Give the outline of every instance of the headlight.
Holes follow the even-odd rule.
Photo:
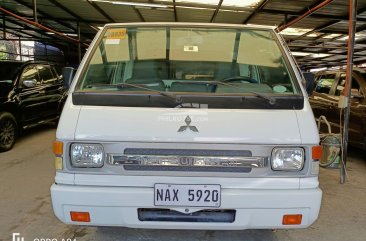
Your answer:
[[[71,154],[70,152],[72,166],[77,167],[102,167],[104,163],[104,151],[102,145],[96,144],[82,144],[76,143],[71,145]]]
[[[295,171],[298,171],[302,169],[304,165],[304,150],[301,148],[274,148],[272,151],[271,166],[273,170]]]

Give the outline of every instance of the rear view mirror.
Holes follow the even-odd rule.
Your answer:
[[[305,79],[305,87],[308,94],[310,97],[312,94],[314,89],[315,75],[313,73],[309,72],[304,72],[303,75]]]
[[[28,88],[31,88],[36,86],[37,82],[35,79],[27,79],[29,80],[24,80],[23,83],[24,86]]]
[[[63,80],[63,84],[66,89],[68,89],[69,88],[71,84],[75,73],[75,69],[72,67],[64,67],[62,70]]]

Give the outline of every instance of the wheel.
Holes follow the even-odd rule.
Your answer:
[[[231,77],[225,78],[219,81],[222,82],[230,82],[241,81],[245,81],[251,83],[258,83],[258,81],[247,76],[235,76]]]
[[[17,124],[16,120],[13,115],[7,112],[0,112],[0,151],[2,152],[10,150],[14,145],[16,140],[17,134]]]

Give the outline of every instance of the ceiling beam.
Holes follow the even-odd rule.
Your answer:
[[[79,22],[85,22],[85,19],[84,19],[78,15],[62,4],[60,3],[56,0],[47,0],[57,7],[61,9],[67,13],[72,16]],[[90,28],[96,31],[98,31],[98,29],[93,26],[89,24],[87,24]]]
[[[26,23],[21,23],[15,20],[8,18],[7,17],[6,22],[9,22],[15,25],[20,27],[24,30],[28,30],[33,31],[41,35],[51,39],[58,39],[55,36],[51,35],[49,36],[45,34],[45,32],[38,29],[36,29],[25,24]],[[40,37],[38,36],[27,33],[24,33],[31,36]],[[23,30],[18,30],[21,31]]]
[[[94,2],[87,0],[86,0],[90,5],[102,15],[110,22],[115,23],[115,20],[110,17],[105,11]]]
[[[263,9],[259,12],[264,13],[265,13],[277,15],[285,15],[287,14],[288,16],[297,17],[302,15],[298,12],[293,11],[289,10],[268,9],[267,9]],[[332,20],[347,21],[348,21],[348,16],[331,15],[327,14],[316,13],[312,13],[310,17],[315,18]],[[360,16],[358,17],[357,18],[357,22],[364,22],[366,21],[366,17],[362,17]]]
[[[53,18],[53,16],[49,14],[44,12],[44,11],[39,10],[39,8],[38,7],[37,12],[40,14],[46,17],[47,17],[47,19],[54,21],[61,25],[74,31],[76,31],[76,28],[73,26],[62,21],[56,20],[58,19]],[[22,0],[12,0],[32,10],[33,8],[32,4],[29,4],[29,3]]]
[[[262,1],[256,8],[243,22],[243,24],[247,24],[256,14],[262,11],[263,11],[264,7],[265,7],[269,0],[262,0]]]
[[[217,5],[215,10],[210,20],[210,23],[213,23],[214,22],[217,15],[220,9],[223,2],[223,0],[220,0]]]
[[[80,40],[70,37],[66,35],[65,34],[51,28],[47,27],[43,25],[27,19],[12,12],[2,7],[0,7],[0,11],[4,13],[5,14],[9,15],[14,18],[31,26],[37,27],[38,31],[51,32],[58,37],[65,39],[69,41],[75,42],[80,44],[81,42]],[[83,43],[82,42],[83,45],[88,46],[87,44]],[[8,20],[10,23],[9,19],[8,17]]]
[[[283,22],[275,29],[279,32],[295,24],[300,21],[309,16],[313,13],[333,2],[335,0],[318,0],[309,6],[304,8],[300,13],[301,14],[300,16],[289,19],[288,22]]]
[[[136,14],[137,14],[139,19],[140,19],[141,22],[145,22],[145,20],[142,14],[141,13],[136,7],[132,6],[131,6]]]
[[[178,22],[177,12],[176,7],[176,0],[173,0],[173,6],[174,16],[175,22]]]

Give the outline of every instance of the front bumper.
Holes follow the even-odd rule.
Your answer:
[[[119,226],[137,228],[178,229],[231,230],[254,229],[306,228],[312,224],[318,217],[322,196],[322,192],[319,188],[305,189],[279,190],[262,190],[230,188],[223,188],[221,191],[221,205],[220,209],[225,209],[236,210],[235,221],[231,223],[192,222],[154,221],[140,221],[138,217],[138,208],[156,208],[153,203],[154,189],[146,187],[112,187],[80,186],[53,184],[51,188],[51,195],[54,212],[58,219],[65,223],[69,224],[103,226]],[[302,223],[299,225],[283,225],[282,220],[284,214],[302,214]],[[86,223],[72,221],[70,215],[71,211],[90,213],[90,222]],[[201,210],[203,208],[193,209],[189,208],[191,212]],[[186,209],[173,208],[174,210],[182,212]]]

